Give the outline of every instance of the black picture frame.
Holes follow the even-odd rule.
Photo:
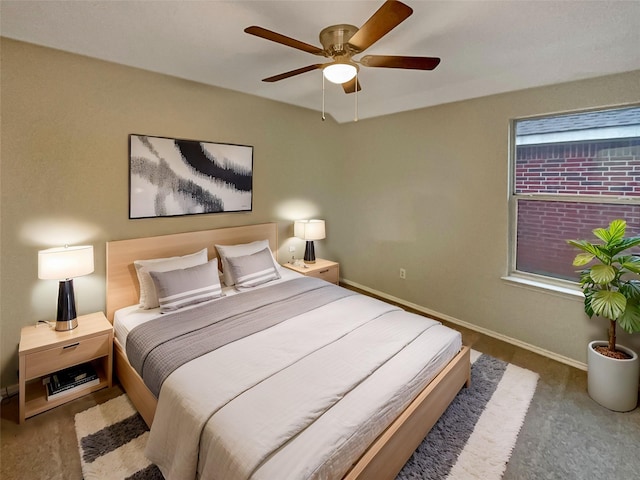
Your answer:
[[[135,134],[129,134],[129,218],[133,219],[252,211],[253,169],[253,146],[182,139]]]

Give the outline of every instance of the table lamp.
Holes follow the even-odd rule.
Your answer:
[[[294,235],[306,241],[306,245],[304,257],[304,262],[308,264],[316,263],[314,245],[313,241],[323,239],[326,237],[325,232],[325,221],[312,219],[313,220],[299,220],[294,222]]]
[[[77,319],[73,283],[73,278],[89,274],[94,271],[94,263],[93,246],[78,246],[70,247],[64,247],[47,249],[38,252],[38,278],[59,280],[57,315],[55,330],[60,331],[66,331],[76,328],[78,324]]]

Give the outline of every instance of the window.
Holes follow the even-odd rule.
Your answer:
[[[510,261],[512,273],[542,276],[547,279],[577,281],[579,277],[571,263],[578,251],[566,243],[566,239],[595,239],[591,230],[600,227],[606,227],[611,220],[622,218],[627,221],[627,235],[640,235],[640,106],[628,107],[513,121],[511,205],[512,253]]]

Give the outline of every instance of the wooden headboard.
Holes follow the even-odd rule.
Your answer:
[[[277,224],[272,223],[235,227],[140,238],[106,242],[106,302],[107,318],[113,323],[114,312],[121,308],[138,303],[139,299],[139,285],[133,262],[138,260],[179,256],[193,253],[207,247],[210,260],[218,256],[214,244],[227,245],[238,244],[267,239],[271,249],[277,259]]]

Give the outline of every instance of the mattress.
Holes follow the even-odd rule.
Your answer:
[[[188,362],[171,373],[162,386],[146,452],[148,458],[158,466],[167,480],[196,478],[234,480],[286,478],[291,479],[337,479],[342,477],[366,449],[461,349],[461,335],[434,320],[407,312],[378,300],[358,294],[340,298],[228,344]],[[116,313],[116,334],[119,342],[126,345],[126,335],[138,325],[158,318],[160,313],[129,307]],[[280,283],[302,277],[296,273],[282,268]],[[229,288],[227,296],[244,295]],[[315,279],[304,279],[326,284],[328,288],[340,288]]]

